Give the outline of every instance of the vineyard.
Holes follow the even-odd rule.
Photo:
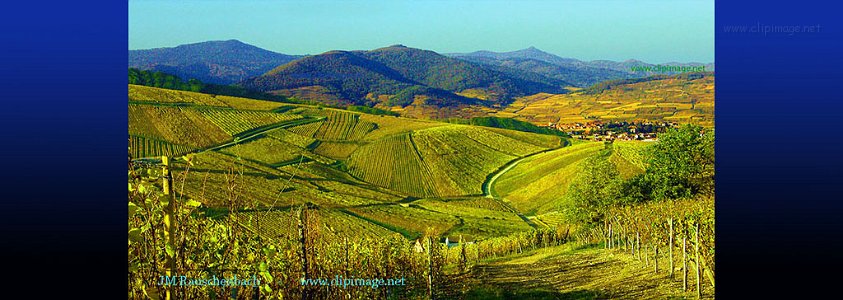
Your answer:
[[[488,175],[509,161],[517,158],[516,154],[523,155],[542,149],[532,145],[481,129],[464,126],[444,126],[413,132],[413,140],[427,167],[431,171],[435,186],[441,196],[477,195],[482,193],[481,186]]]
[[[236,97],[219,95],[215,96],[216,101],[217,100],[224,103],[228,107],[239,110],[254,110],[265,111],[276,110],[283,107],[287,108],[294,106],[275,102],[258,100]]]
[[[713,127],[714,119],[714,76],[707,76],[691,80],[672,78],[627,84],[599,91],[595,93],[579,92],[560,94],[540,93],[518,98],[502,110],[496,110],[485,108],[467,108],[461,113],[471,116],[493,116],[519,119],[538,125],[551,123],[567,125],[578,123],[584,124],[596,120],[603,122],[645,120],[652,122],[671,122],[697,124],[706,127]]]
[[[140,136],[195,148],[203,148],[224,142],[231,139],[231,135],[206,118],[199,111],[186,107],[175,107],[144,105],[129,105],[129,114],[128,127],[129,135]]]
[[[134,157],[147,157],[170,156],[177,156],[185,154],[194,150],[195,149],[187,146],[179,145],[155,139],[147,138],[140,136],[130,136],[129,147],[132,151],[130,154]]]
[[[298,146],[270,137],[264,137],[218,150],[223,153],[272,165],[284,162],[296,160],[298,158],[305,155],[306,151]]]
[[[144,102],[151,104],[190,104],[202,106],[228,107],[226,103],[217,99],[212,95],[194,92],[173,90],[136,85],[129,85],[128,90],[129,101]]]
[[[282,114],[270,112],[250,111],[245,111],[229,109],[201,109],[200,112],[208,119],[231,136],[246,132],[256,128],[302,118],[300,115]]]
[[[309,138],[313,138],[315,134],[320,128],[324,122],[317,122],[313,123],[310,123],[289,128],[290,132],[297,134],[303,137]]]
[[[375,189],[359,189],[356,184],[330,180],[306,180],[294,178],[293,173],[284,172],[266,165],[215,152],[207,152],[192,156],[192,166],[174,165],[174,171],[178,174],[193,172],[195,176],[186,176],[180,187],[179,193],[193,196],[199,201],[211,207],[223,207],[226,200],[234,193],[243,198],[255,202],[255,206],[281,208],[309,202],[328,207],[376,204],[386,201],[397,201],[396,196],[379,192]],[[228,186],[232,184],[237,185],[232,191],[207,187]]]
[[[452,214],[460,220],[460,226],[453,229],[445,234],[452,239],[458,238],[461,234],[465,240],[470,241],[485,239],[513,234],[532,230],[531,227],[518,216],[509,211],[503,210],[491,210],[483,208],[478,208],[471,204],[465,201],[451,201],[421,200],[418,205],[428,210],[438,212],[445,214]]]
[[[318,154],[331,158],[341,160],[347,159],[353,152],[359,148],[359,144],[352,142],[321,142],[313,151]]]
[[[561,199],[558,195],[563,195],[567,189],[567,185],[576,173],[578,163],[603,148],[602,143],[584,143],[566,147],[532,156],[522,161],[500,177],[492,188],[496,193],[510,201],[514,207],[523,212],[545,213],[555,209]]]
[[[416,151],[409,134],[399,134],[390,137],[384,138],[370,144],[362,146],[349,157],[348,163],[349,173],[367,182],[419,197],[436,197],[436,188],[432,185],[433,177]]]
[[[390,206],[376,206],[346,209],[348,212],[377,224],[382,224],[386,227],[395,232],[400,233],[409,239],[414,239],[420,237],[427,231],[437,236],[446,232],[453,227],[459,225],[459,220],[452,215],[435,212],[412,206],[388,205]]]
[[[332,110],[327,113],[327,119],[314,134],[314,137],[321,140],[336,141],[353,141],[362,139],[368,133],[376,129],[377,125],[371,122],[361,121],[359,115],[352,113]]]
[[[715,284],[715,263],[714,259],[715,247],[715,235],[714,200],[708,197],[660,202],[631,207],[616,207],[608,211],[604,225],[588,231],[583,231],[577,239],[583,243],[600,243],[607,249],[628,254],[636,260],[644,263],[643,267],[651,268],[656,273],[667,273],[672,280],[682,282],[682,291],[695,291],[699,297],[704,293],[711,297]]]
[[[129,123],[129,293],[131,298],[205,299],[232,294],[231,287],[185,288],[150,285],[162,274],[182,274],[193,277],[258,275],[262,281],[260,287],[236,290],[239,298],[296,299],[375,299],[530,298],[530,294],[509,295],[505,291],[554,290],[536,298],[575,295],[591,298],[689,297],[700,291],[700,297],[711,297],[714,289],[714,200],[709,196],[621,202],[599,208],[592,223],[571,219],[569,195],[588,160],[607,159],[623,180],[633,180],[651,169],[652,143],[632,142],[599,143],[570,141],[558,136],[378,115],[316,107],[130,86]],[[329,278],[337,275],[362,278],[406,278],[406,285],[380,288],[329,288],[301,285],[300,278]],[[622,286],[580,294],[576,287],[599,288],[601,283]],[[627,282],[658,284],[658,290],[643,285],[625,291]],[[549,271],[555,277],[540,281],[535,270]],[[488,182],[493,193],[487,196],[483,188]]]
[[[315,139],[303,136],[286,129],[277,129],[266,132],[266,135],[275,139],[297,146],[295,147],[307,148],[311,145],[316,141]],[[309,125],[317,123],[308,123],[308,124],[292,127],[295,128]]]
[[[231,108],[241,110],[253,110],[268,111],[291,105],[276,102],[259,100],[244,98],[219,95],[213,95],[194,92],[174,90],[129,84],[129,101],[151,104],[178,105],[185,105],[206,106],[226,108]]]

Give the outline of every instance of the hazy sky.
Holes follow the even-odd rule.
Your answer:
[[[714,62],[714,0],[656,0],[488,1],[478,0],[448,1],[297,1],[129,0],[129,49],[146,49],[212,40],[236,39],[265,49],[288,54],[316,54],[331,50],[356,50],[371,49],[397,44],[444,53],[482,50],[511,51],[533,46],[556,55],[586,60],[604,59],[615,60],[637,59],[652,63],[676,61]]]

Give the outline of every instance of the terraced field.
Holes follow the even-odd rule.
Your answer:
[[[272,137],[264,137],[221,149],[220,152],[243,158],[261,162],[268,164],[276,164],[294,160],[307,153],[306,150],[300,147]]]
[[[361,147],[350,156],[348,160],[349,173],[370,183],[420,197],[437,197],[437,192],[433,182],[433,176],[416,151],[409,134],[397,134]]]
[[[558,205],[577,169],[577,164],[584,159],[596,153],[603,148],[603,144],[598,142],[589,142],[563,148],[536,155],[524,160],[502,175],[491,188],[499,195],[509,201],[517,209],[526,214],[539,214],[555,210]]]
[[[377,125],[377,128],[365,136],[365,140],[372,141],[395,134],[448,125],[444,123],[429,121],[404,118],[390,116],[374,115],[360,114],[360,120],[373,123]]]
[[[324,179],[312,181],[294,177],[297,171],[292,169],[290,173],[267,166],[216,152],[204,152],[194,156],[193,165],[184,181],[183,191],[178,192],[186,194],[211,207],[225,206],[232,200],[245,207],[285,207],[311,202],[326,208],[377,204],[398,201],[402,197],[380,192],[376,189],[364,188],[349,182]],[[184,175],[186,167],[178,165],[175,169],[179,177]]]
[[[237,135],[259,127],[300,119],[304,117],[299,115],[257,111],[246,111],[230,109],[200,109],[200,112],[209,120],[230,135]]]
[[[213,98],[223,103],[227,106],[234,109],[243,110],[254,110],[267,111],[274,110],[278,109],[282,107],[295,107],[292,105],[283,104],[278,102],[257,100],[245,98],[218,95]]]
[[[303,137],[309,138],[313,138],[315,134],[320,128],[324,122],[313,122],[315,123],[310,123],[289,128],[290,132],[297,134]]]
[[[128,93],[129,101],[144,102],[151,104],[191,104],[203,106],[229,107],[226,103],[217,99],[212,95],[200,93],[174,90],[136,85],[128,85]]]
[[[132,157],[155,157],[164,155],[169,156],[179,156],[194,150],[192,147],[170,143],[165,141],[139,136],[130,136],[129,145]]]
[[[293,106],[287,104],[276,102],[251,99],[219,95],[213,95],[194,92],[173,90],[129,84],[129,101],[136,102],[141,102],[150,104],[179,105],[189,104],[199,106],[208,106],[226,108],[231,108],[241,110],[253,110],[268,111],[277,109],[284,106]]]
[[[224,142],[231,139],[231,135],[206,118],[200,111],[187,107],[177,107],[146,105],[129,105],[128,131],[130,136],[136,136],[168,142],[193,148],[203,148]]]
[[[565,94],[555,94],[541,93],[518,98],[502,110],[479,107],[464,108],[459,114],[475,117],[482,116],[492,116],[519,119],[543,126],[549,123],[567,124],[582,123],[599,120],[604,122],[646,120],[660,122],[692,123],[712,128],[714,120],[714,76],[705,77],[691,80],[672,78],[621,85],[592,94],[577,92]]]
[[[405,207],[400,205],[389,205],[385,206],[375,206],[356,208],[348,208],[347,211],[352,214],[379,224],[396,232],[402,233],[404,236],[412,239],[422,235],[428,230],[437,235],[445,233],[455,226],[460,225],[460,220],[449,213],[444,213],[432,211],[412,206]]]
[[[551,227],[555,227],[559,225],[566,225],[565,217],[562,213],[558,212],[552,212],[536,216],[539,221],[544,224]]]
[[[531,230],[530,226],[514,213],[506,210],[500,209],[503,207],[492,207],[495,209],[489,209],[477,207],[478,201],[451,201],[429,200],[422,200],[414,203],[427,210],[439,212],[445,214],[451,214],[457,217],[461,220],[461,225],[446,233],[452,239],[458,239],[460,234],[465,239],[470,240],[483,239],[511,234],[512,233]]]
[[[397,134],[376,140],[360,146],[355,150],[355,144],[322,144],[316,149],[317,153],[337,159],[346,159],[351,174],[368,182],[418,197],[448,197],[480,194],[483,183],[488,175],[513,159],[547,149],[534,144],[478,127],[459,125],[445,125]],[[526,135],[509,134],[530,141],[541,141],[541,139]],[[322,146],[338,148],[339,149],[319,150]],[[348,147],[343,149],[338,146]]]
[[[424,162],[431,173],[437,190],[441,196],[477,195],[482,193],[481,188],[483,183],[488,175],[509,161],[524,155],[542,150],[542,148],[489,131],[480,128],[465,126],[443,126],[413,132],[413,139]]]
[[[543,148],[554,148],[563,146],[563,140],[561,137],[550,135],[537,134],[512,130],[487,127],[482,129],[493,132],[527,143]]]
[[[313,150],[317,154],[334,159],[343,160],[347,159],[354,151],[358,149],[360,145],[354,142],[320,142],[318,146]]]
[[[381,238],[396,233],[383,227],[339,211],[330,209],[310,210],[311,216],[316,216],[322,225],[320,233],[327,240],[341,240],[345,238],[356,240],[364,238]],[[252,231],[258,233],[267,238],[277,238],[297,235],[297,219],[293,214],[297,210],[283,210],[281,211],[266,211],[238,213],[237,218],[242,225]]]
[[[129,141],[131,154],[145,166],[156,161],[149,158],[164,155],[176,157],[171,162],[174,195],[202,202],[201,209],[212,214],[234,216],[241,227],[262,237],[299,243],[295,211],[306,204],[320,223],[313,231],[322,245],[355,238],[359,245],[369,245],[363,238],[394,241],[411,257],[420,253],[410,250],[410,242],[428,233],[437,238],[463,239],[476,255],[470,270],[456,276],[472,276],[480,282],[489,281],[490,286],[463,295],[496,295],[520,283],[520,277],[535,276],[536,262],[547,260],[571,268],[569,253],[587,255],[588,261],[604,262],[606,257],[596,251],[580,253],[578,249],[557,249],[550,253],[537,249],[563,240],[558,231],[544,230],[527,233],[536,228],[567,226],[560,205],[582,161],[606,148],[602,142],[571,141],[552,135],[369,114],[334,109],[134,86],[129,86]],[[706,101],[687,103],[679,96],[693,93],[681,89],[659,94],[664,104],[653,104],[643,91],[641,100],[634,103],[610,97],[614,91],[596,95],[536,95],[520,99],[505,112],[514,116],[537,109],[547,113],[530,121],[626,117],[677,114],[706,108]],[[614,142],[610,158],[625,179],[641,173],[645,168],[646,142]],[[644,295],[638,292],[601,294],[601,290],[579,295],[561,280],[551,280],[551,284],[539,288],[562,287],[557,290],[574,296],[605,295]],[[372,257],[387,257],[390,249],[372,244],[374,248],[365,248]],[[523,255],[498,264],[498,255]],[[579,105],[568,97],[593,97]],[[442,268],[455,269],[453,255]],[[296,257],[298,249],[285,249],[287,257]],[[483,269],[506,275],[489,277]],[[510,265],[517,265],[519,269],[508,273]],[[323,260],[331,254],[317,253]],[[616,270],[603,268],[601,274]],[[588,288],[602,288],[598,283]],[[559,269],[560,276],[569,271]]]
[[[287,129],[275,129],[270,131],[265,134],[268,136],[302,148],[307,148],[316,141],[315,139],[303,136],[295,133]],[[310,125],[316,123],[309,123],[304,125],[300,125],[292,128]]]
[[[327,119],[322,124],[319,129],[315,132],[314,137],[321,140],[334,141],[353,141],[363,139],[361,138],[378,127],[375,123],[360,120],[359,115],[354,113],[331,110],[326,113]]]

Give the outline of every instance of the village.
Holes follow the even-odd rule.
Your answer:
[[[546,126],[566,133],[573,138],[584,140],[597,141],[612,141],[616,140],[627,141],[635,140],[644,141],[653,141],[657,140],[657,134],[678,125],[677,123],[669,122],[633,121],[617,121],[605,122],[598,120],[582,123],[564,124],[550,123]]]

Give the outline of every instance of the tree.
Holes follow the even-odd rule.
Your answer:
[[[714,132],[710,129],[704,129],[700,126],[688,124],[659,135],[659,142],[652,146],[648,154],[648,166],[643,179],[649,198],[656,200],[673,199],[687,197],[698,194],[708,194],[713,193],[714,183]]]
[[[564,210],[570,221],[591,224],[597,223],[603,218],[606,208],[619,202],[622,197],[623,180],[614,164],[607,158],[611,151],[605,151],[600,154],[591,157],[585,160],[581,166],[580,171],[572,182],[567,191]]]

